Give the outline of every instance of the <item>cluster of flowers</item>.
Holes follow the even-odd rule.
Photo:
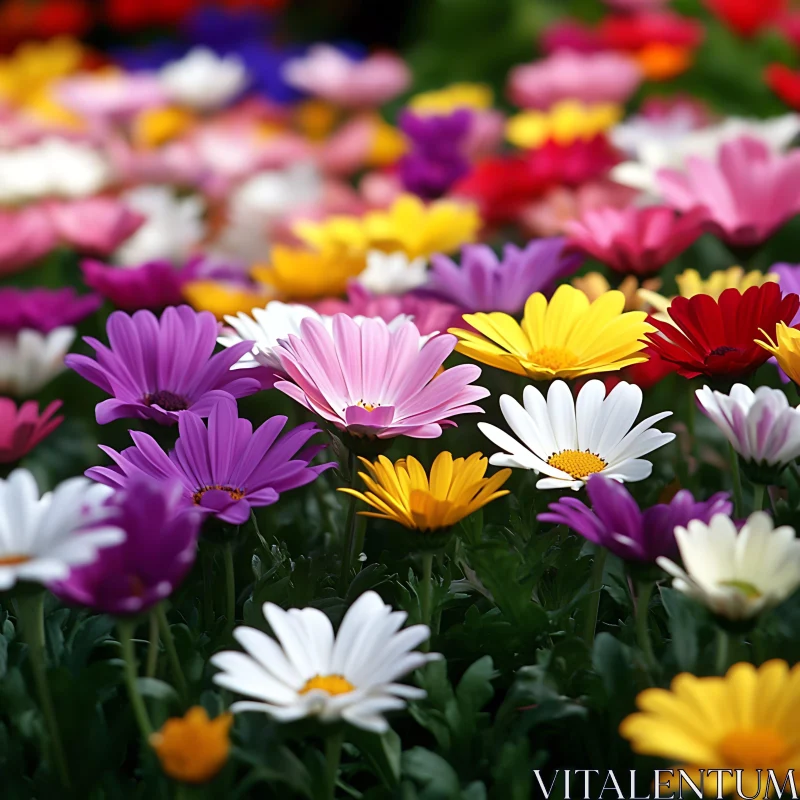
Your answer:
[[[24,45],[0,61],[0,276],[12,280],[56,274],[59,288],[0,287],[0,465],[18,466],[0,481],[0,583],[29,646],[43,710],[51,707],[43,668],[42,605],[45,589],[65,603],[116,617],[135,719],[169,776],[197,784],[214,778],[229,756],[230,713],[212,719],[198,706],[155,731],[137,685],[133,633],[140,615],[151,613],[170,643],[165,601],[188,576],[201,540],[220,543],[228,560],[239,530],[285,494],[318,481],[347,495],[339,591],[344,597],[360,555],[359,515],[395,523],[413,532],[411,549],[420,556],[419,623],[401,630],[407,617],[369,590],[352,603],[335,634],[329,617],[316,607],[287,611],[268,601],[262,613],[274,636],[236,623],[235,573],[227,569],[229,632],[242,649],[214,654],[214,683],[241,696],[230,712],[258,711],[286,723],[308,717],[385,733],[389,713],[426,694],[398,680],[442,656],[426,651],[431,632],[433,559],[465,518],[508,493],[513,470],[530,471],[553,501],[537,522],[566,527],[595,546],[594,595],[601,591],[606,552],[623,561],[635,601],[640,651],[653,664],[648,617],[654,583],[672,578],[672,587],[710,610],[721,632],[746,631],[800,587],[800,545],[792,528],[778,525],[761,506],[779,499],[782,476],[800,458],[800,411],[788,401],[800,379],[800,266],[675,273],[671,266],[704,236],[743,264],[800,211],[800,151],[789,149],[800,130],[795,114],[760,121],[719,117],[692,98],[649,99],[625,119],[625,106],[642,87],[682,75],[703,43],[703,25],[654,1],[608,0],[614,11],[597,27],[559,22],[540,38],[545,57],[510,71],[506,94],[519,111],[506,116],[484,84],[458,84],[407,98],[393,126],[378,109],[409,91],[413,74],[400,56],[321,44],[282,51],[268,42],[268,19],[259,11],[202,10],[188,18],[183,43],[102,57],[69,38]],[[783,769],[794,764],[796,738],[778,698],[797,695],[797,670],[777,661],[734,665],[724,679],[679,675],[671,689],[647,689],[620,730],[636,751],[694,768]],[[729,443],[732,495],[687,488],[698,453],[690,424],[675,491],[643,508],[625,485],[652,478],[654,453],[677,437],[655,427],[673,413],[665,409],[639,420],[648,390],[669,377]],[[61,399],[39,405],[65,369],[105,394],[93,410],[97,426],[136,419],[127,449],[99,446],[109,460],[42,493],[33,470],[17,464],[62,424]],[[409,453],[408,439],[438,439],[458,416],[498,411],[496,422],[476,425],[497,452],[457,457],[443,449],[427,465]],[[707,4],[742,36],[772,25],[796,37],[798,22],[781,4],[713,1]],[[294,416],[273,415],[254,428],[241,401],[256,394],[264,409],[285,396]],[[57,720],[47,711],[53,765],[69,783]],[[780,97],[800,95],[779,68],[768,74]],[[330,796],[335,792],[339,753],[331,747]],[[684,726],[702,691],[704,717]],[[170,655],[173,681],[185,689],[180,663]],[[103,329],[94,336],[77,343],[79,325]],[[492,399],[490,388],[506,379],[511,392]],[[405,455],[394,461],[384,455],[393,444]],[[587,640],[595,639],[596,602]]]

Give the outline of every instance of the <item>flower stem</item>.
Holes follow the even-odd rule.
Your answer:
[[[335,800],[336,784],[340,763],[344,734],[344,730],[338,730],[327,735],[325,741],[327,798],[330,800]]]
[[[229,541],[223,546],[223,553],[225,572],[226,600],[226,628],[229,636],[232,632],[235,625],[235,614],[236,598],[235,577],[233,553],[233,544]]]
[[[654,583],[650,581],[641,581],[637,583],[636,620],[636,631],[638,644],[644,655],[647,667],[651,672],[656,669],[657,664],[652,646],[649,625],[649,608],[650,600],[654,587]]]
[[[758,511],[762,510],[765,490],[765,486],[762,484],[754,484],[753,489],[753,511]]]
[[[729,634],[720,627],[717,629],[716,648],[715,671],[716,675],[724,675],[727,670],[729,660],[730,640]]]
[[[429,552],[422,553],[422,565],[423,571],[422,578],[419,585],[420,595],[421,621],[430,628],[431,623],[432,605],[432,577],[433,553]],[[429,649],[430,637],[423,645],[424,650]]]
[[[159,637],[158,620],[154,609],[151,609],[149,617],[149,642],[146,666],[146,676],[151,678],[155,676],[157,667],[159,650]]]
[[[213,553],[207,544],[201,547],[200,553],[202,568],[203,596],[203,619],[205,631],[209,631],[213,627],[215,619],[214,615],[213,598]]]
[[[136,686],[137,676],[137,665],[133,637],[135,630],[135,623],[126,619],[120,619],[117,624],[125,667],[125,679],[132,708],[141,734],[146,743],[148,742],[153,730],[145,704]]]
[[[595,553],[594,562],[590,579],[589,594],[587,601],[587,613],[584,632],[584,640],[591,651],[593,647],[598,615],[604,568],[607,554],[605,549],[599,547]]]
[[[177,686],[179,695],[185,703],[188,698],[188,687],[176,648],[173,636],[163,604],[159,604],[156,608],[154,613],[156,615],[167,655],[174,680]]]
[[[348,585],[349,574],[352,562],[356,531],[356,504],[357,500],[354,495],[349,495],[349,502],[345,528],[346,532],[345,544],[342,554],[342,565],[339,586],[340,594],[344,595]],[[348,454],[348,470],[351,488],[355,488],[356,482],[356,455],[351,449]]]
[[[44,626],[44,592],[37,592],[33,594],[22,594],[16,599],[18,620],[22,634],[28,646],[29,658],[40,705],[50,739],[53,759],[63,787],[69,787],[71,782],[65,754],[46,673],[45,633]]]
[[[743,510],[743,498],[741,477],[739,464],[738,455],[733,446],[729,444],[729,453],[731,469],[731,473],[733,482],[734,504],[734,513],[737,518],[742,516]]]

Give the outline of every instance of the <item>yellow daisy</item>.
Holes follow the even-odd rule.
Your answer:
[[[189,282],[183,286],[182,291],[185,298],[193,308],[199,311],[211,311],[217,319],[222,320],[226,315],[234,316],[240,311],[248,313],[254,308],[264,307],[269,300],[274,299],[270,293],[250,291],[241,287],[213,280],[199,280]]]
[[[411,98],[409,106],[416,114],[448,114],[459,109],[487,110],[492,107],[494,98],[492,88],[485,84],[464,82],[452,84],[441,89],[420,93]]]
[[[427,206],[417,197],[407,194],[400,196],[389,209],[369,212],[362,217],[348,216],[332,216],[321,222],[301,221],[295,227],[295,233],[311,247],[324,252],[345,252],[365,258],[368,250],[380,250],[387,253],[404,252],[409,258],[426,257],[436,252],[448,253],[457,250],[461,245],[475,241],[481,224],[481,219],[475,206],[448,200],[436,201]]]
[[[271,263],[267,266],[255,266],[251,273],[254,279],[265,285],[268,291],[280,299],[301,301],[344,294],[348,280],[359,274],[365,267],[365,258],[360,255],[332,249],[319,251],[275,245],[271,251]]]
[[[638,294],[640,288],[654,292],[660,288],[662,281],[658,278],[651,278],[644,280],[640,286],[637,276],[629,275],[623,279],[618,288],[625,297],[624,311],[644,310],[645,302]],[[573,278],[570,282],[573,286],[586,294],[590,301],[593,302],[611,289],[610,281],[600,272],[589,272],[582,276]]]
[[[510,316],[502,312],[466,314],[462,318],[478,332],[450,328],[460,340],[456,350],[482,363],[537,380],[568,379],[596,373],[613,371],[647,360],[646,356],[638,354],[647,346],[643,336],[655,329],[646,322],[647,313],[639,311],[623,312],[625,297],[621,291],[609,291],[593,302],[581,291],[565,283],[558,288],[549,303],[542,293],[534,293],[526,302],[522,324],[518,323]]]
[[[229,732],[233,721],[233,715],[227,711],[211,721],[204,707],[194,706],[187,711],[184,717],[175,717],[167,720],[160,731],[152,734],[149,741],[155,752],[166,775],[176,780],[194,784],[206,783],[216,776],[227,760],[230,748]]]
[[[153,148],[158,147],[180,136],[188,130],[195,120],[190,112],[178,107],[164,107],[144,110],[137,115],[133,122],[133,138],[138,145],[147,148]]]
[[[623,115],[623,107],[613,104],[606,104],[587,106],[575,100],[566,100],[556,104],[547,111],[526,111],[509,118],[506,127],[506,138],[517,147],[528,149],[541,147],[550,139],[560,145],[568,145],[578,140],[589,140],[618,123]]]
[[[703,770],[742,770],[741,787],[744,796],[765,796],[769,770],[773,770],[779,783],[783,783],[789,769],[797,768],[800,757],[800,734],[796,722],[800,709],[800,664],[790,669],[784,660],[770,660],[758,668],[748,663],[734,664],[724,677],[696,677],[685,672],[674,679],[669,690],[654,688],[643,691],[636,699],[639,712],[628,716],[620,725],[620,734],[630,741],[634,752],[665,758],[683,767],[690,778],[697,783]],[[703,774],[706,797],[717,796],[717,778],[720,773]],[[733,776],[725,776],[721,794],[730,795],[735,787]],[[671,788],[677,790],[677,770]]]
[[[499,490],[511,474],[511,469],[500,470],[489,478],[485,477],[488,461],[481,453],[474,453],[467,458],[453,459],[451,452],[444,451],[437,456],[432,466],[429,478],[420,462],[411,455],[394,463],[382,455],[373,464],[364,458],[360,459],[370,474],[358,473],[369,490],[364,493],[348,488],[338,489],[365,502],[377,510],[358,512],[365,516],[395,521],[407,528],[422,531],[434,531],[449,528],[495,499],[508,494],[508,490]]]
[[[756,344],[769,351],[776,359],[780,367],[795,384],[800,385],[800,331],[781,322],[776,327],[775,341],[762,330],[763,335],[765,340],[756,340]]]
[[[73,73],[80,67],[86,52],[76,40],[65,37],[57,37],[44,42],[27,42],[20,45],[10,57],[0,60],[0,95],[14,102],[26,105],[32,95],[37,94],[57,79]]]
[[[779,278],[777,274],[765,274],[757,270],[746,272],[742,267],[734,266],[724,270],[718,270],[711,273],[707,278],[703,278],[697,270],[689,269],[675,277],[680,296],[689,298],[701,294],[707,294],[716,299],[728,288],[735,288],[742,292],[753,286],[759,286],[771,282],[778,282]],[[666,312],[674,298],[662,295],[643,286],[638,293],[640,299],[650,306],[664,319],[668,319]]]

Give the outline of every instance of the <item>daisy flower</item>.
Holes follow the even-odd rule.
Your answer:
[[[35,394],[65,369],[65,356],[75,340],[76,332],[75,328],[70,326],[60,326],[47,333],[41,333],[36,330],[25,328],[13,335],[0,334],[0,393],[19,397],[23,397]]]
[[[480,369],[473,365],[460,365],[438,372],[456,344],[456,337],[444,334],[434,337],[420,347],[420,334],[413,322],[406,322],[394,331],[381,319],[366,319],[360,325],[344,313],[333,317],[332,333],[321,322],[308,318],[300,323],[300,336],[289,335],[275,350],[289,379],[277,382],[275,387],[340,429],[354,435],[383,439],[403,435],[419,438],[435,438],[441,435],[443,426],[455,425],[448,417],[459,414],[483,412],[474,402],[488,396],[488,390],[470,384],[480,376]]]
[[[4,480],[0,478],[0,591],[6,591],[20,581],[46,584],[67,578],[72,567],[88,564],[95,560],[98,550],[123,542],[125,532],[110,521],[114,511],[106,502],[113,493],[111,489],[93,483],[82,477],[71,478],[61,483],[51,492],[40,494],[36,481],[27,469],[16,469]]]
[[[330,620],[322,611],[312,608],[284,610],[271,603],[264,603],[263,612],[277,640],[254,628],[238,627],[233,635],[246,652],[225,651],[212,656],[211,663],[222,671],[213,678],[217,685],[255,699],[233,703],[231,712],[255,711],[265,713],[283,723],[307,717],[316,717],[324,724],[341,720],[368,731],[382,733],[389,729],[384,713],[405,708],[406,700],[424,698],[425,691],[395,682],[402,676],[442,656],[417,652],[413,649],[428,639],[431,632],[426,625],[415,625],[400,631],[407,616],[405,612],[392,610],[374,591],[367,591],[349,608],[335,637]]]
[[[38,402],[28,401],[18,407],[14,401],[8,398],[0,398],[0,464],[12,463],[23,457],[60,425],[64,418],[56,413],[63,403],[59,400],[53,401],[40,413]]]
[[[676,528],[675,533],[683,563],[683,568],[666,558],[659,558],[656,563],[674,578],[673,587],[700,602],[716,614],[732,620],[748,619],[784,601],[800,586],[800,545],[793,528],[786,526],[774,528],[770,515],[760,511],[752,514],[739,532],[730,516],[716,514],[707,525],[696,519],[684,527]]]
[[[481,453],[474,453],[467,458],[453,459],[451,452],[444,451],[434,459],[429,478],[420,462],[411,455],[393,463],[383,455],[375,463],[360,458],[368,473],[358,473],[369,490],[363,493],[349,488],[338,489],[370,505],[376,511],[360,511],[360,515],[395,521],[409,529],[432,531],[449,528],[490,502],[509,493],[500,489],[511,474],[511,469],[501,470],[489,478],[485,477],[488,461]]]
[[[86,471],[87,476],[111,487],[125,487],[143,474],[162,480],[177,480],[182,486],[184,500],[230,524],[239,525],[248,519],[251,508],[270,505],[278,501],[280,493],[308,484],[334,463],[310,466],[310,462],[324,446],[304,446],[320,430],[312,423],[305,423],[279,437],[288,419],[284,416],[271,417],[254,432],[250,420],[238,418],[236,404],[230,399],[214,406],[209,415],[207,429],[199,416],[190,411],[179,416],[178,423],[179,437],[172,452],[168,456],[151,436],[139,431],[130,431],[134,446],[119,452],[105,446],[99,446],[116,464],[111,467],[94,467]]]
[[[187,306],[168,307],[159,319],[151,311],[139,310],[131,316],[121,311],[113,312],[106,322],[110,348],[90,336],[84,339],[96,352],[96,360],[82,355],[70,355],[65,363],[87,380],[105,390],[113,398],[99,403],[96,408],[97,423],[104,424],[122,418],[152,419],[162,424],[174,424],[182,412],[188,410],[205,417],[219,402],[252,394],[262,388],[258,380],[231,372],[231,366],[252,349],[252,342],[241,342],[213,356],[219,325],[210,312],[196,312]]]
[[[422,286],[427,281],[427,261],[422,257],[411,259],[403,252],[389,253],[384,253],[378,250],[368,252],[366,268],[354,280],[375,296],[387,295],[401,295]]]
[[[638,712],[627,717],[620,725],[620,734],[630,741],[633,752],[666,759],[680,766],[697,786],[704,785],[705,796],[735,796],[738,775],[739,797],[782,796],[778,785],[774,795],[770,789],[770,779],[782,784],[797,762],[796,713],[800,707],[800,664],[790,669],[786,661],[770,660],[758,667],[748,663],[738,663],[732,666],[724,677],[698,677],[684,672],[674,678],[669,689],[649,688],[637,696]],[[678,775],[674,776],[667,790],[665,772],[665,791],[678,792]]]
[[[760,332],[762,337],[755,340],[756,345],[762,348],[767,356],[770,354],[774,356],[780,368],[795,384],[800,385],[800,330],[790,326],[794,320],[787,319],[777,324],[774,335],[771,335],[764,330]],[[789,295],[795,297],[798,295]]]
[[[641,457],[672,441],[676,434],[661,432],[651,426],[673,414],[669,410],[649,417],[632,428],[642,404],[642,390],[637,386],[620,381],[606,397],[606,388],[600,380],[592,380],[583,385],[575,401],[566,383],[559,380],[550,385],[546,398],[532,385],[526,386],[523,396],[524,407],[507,394],[500,398],[501,412],[518,440],[494,425],[480,422],[478,427],[492,442],[506,451],[492,456],[489,463],[496,466],[529,469],[544,475],[536,484],[539,489],[580,489],[591,474],[602,474],[622,482],[640,481],[650,476],[653,464]]]
[[[647,360],[640,352],[647,346],[642,337],[653,328],[646,322],[646,313],[637,311],[623,312],[626,297],[619,291],[610,291],[591,303],[583,292],[565,283],[559,287],[549,302],[541,292],[531,295],[527,300],[521,325],[505,312],[465,314],[463,319],[475,330],[449,329],[459,340],[458,351],[482,363],[537,380],[551,380],[556,377],[571,378],[602,372],[615,371]]]

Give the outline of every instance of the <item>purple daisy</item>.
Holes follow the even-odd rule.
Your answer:
[[[727,493],[717,493],[706,501],[697,501],[688,490],[680,490],[668,504],[659,504],[642,511],[624,485],[604,476],[591,476],[586,485],[591,507],[573,497],[563,497],[549,506],[550,511],[538,515],[538,521],[566,525],[589,541],[606,548],[624,560],[639,562],[653,562],[660,556],[674,558],[678,554],[674,531],[677,526],[685,526],[692,520],[700,520],[707,525],[715,514],[731,515],[733,508]]]
[[[136,614],[148,609],[172,593],[185,577],[195,560],[199,530],[204,516],[199,509],[186,503],[180,482],[165,482],[139,476],[131,480],[125,491],[115,493],[108,502],[116,508],[111,523],[125,530],[126,538],[121,544],[100,551],[97,559],[90,564],[73,568],[68,578],[48,586],[63,601],[87,607],[97,612],[118,615]]]
[[[24,329],[32,329],[46,334],[60,327],[74,325],[96,311],[103,299],[96,295],[80,295],[72,288],[53,290],[38,288],[27,290],[12,288],[2,288],[0,292],[0,331],[15,334]]]
[[[505,245],[502,261],[487,245],[468,245],[463,248],[460,268],[445,255],[433,255],[430,278],[425,290],[470,312],[502,312],[513,314],[520,312],[531,293],[548,291],[556,280],[572,273],[579,267],[583,259],[582,255],[564,254],[565,238],[556,237],[532,241],[523,250],[511,244]]]
[[[87,356],[71,354],[65,358],[66,365],[113,397],[96,406],[96,422],[103,424],[122,418],[152,419],[162,424],[175,424],[182,412],[189,410],[205,418],[219,402],[252,394],[262,389],[258,379],[243,376],[241,371],[231,371],[231,367],[252,348],[253,342],[242,342],[213,355],[220,326],[211,312],[196,312],[188,306],[168,307],[158,319],[151,311],[141,310],[131,315],[116,310],[108,318],[107,327],[110,349],[90,336],[84,339],[96,352],[96,360]]]
[[[239,525],[248,519],[251,507],[268,506],[278,501],[280,493],[311,483],[322,471],[334,466],[333,462],[311,466],[310,462],[325,445],[305,446],[309,439],[320,431],[314,423],[305,423],[279,437],[288,419],[284,416],[276,416],[269,419],[254,432],[250,420],[238,418],[236,404],[230,399],[217,405],[210,411],[207,428],[199,416],[189,410],[178,419],[179,437],[173,450],[168,456],[152,437],[142,432],[130,431],[135,446],[119,452],[101,445],[102,450],[112,458],[116,466],[90,468],[85,475],[111,487],[125,487],[142,474],[162,480],[176,479],[181,483],[185,500],[226,522]]]

